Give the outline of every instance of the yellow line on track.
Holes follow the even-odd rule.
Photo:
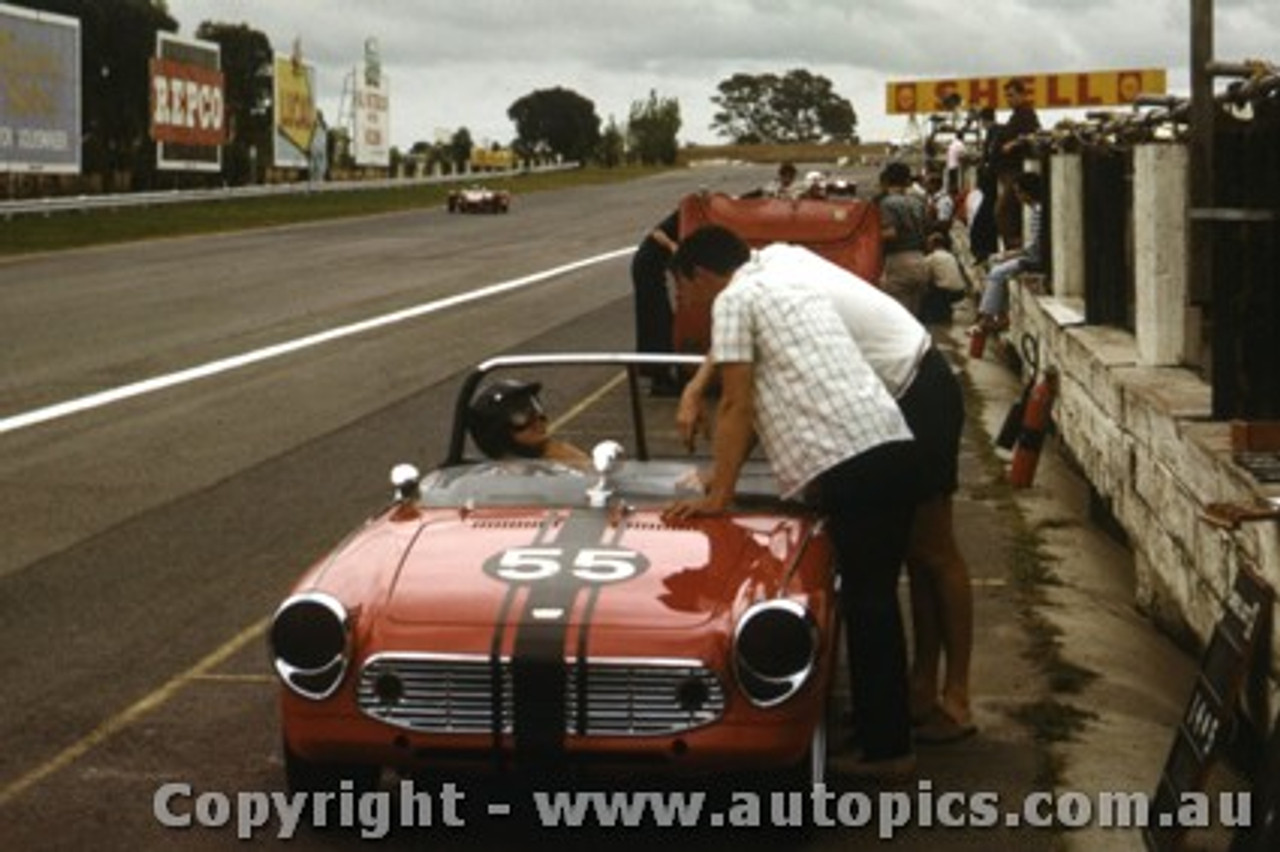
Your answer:
[[[264,618],[247,628],[199,661],[192,667],[176,676],[123,711],[105,721],[91,732],[31,771],[21,776],[0,790],[0,807],[34,785],[67,766],[141,717],[163,705],[188,683],[203,676],[233,655],[250,642],[260,638],[265,631],[270,618]]]
[[[614,389],[626,379],[626,371],[622,370],[615,376],[604,383],[601,387],[578,402],[548,426],[548,432],[552,433],[562,428],[599,400],[606,394]]]

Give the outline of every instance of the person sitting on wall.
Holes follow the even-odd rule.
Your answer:
[[[1008,282],[1019,273],[1042,270],[1044,261],[1042,199],[1042,185],[1040,175],[1032,172],[1021,172],[1014,178],[1014,189],[1020,203],[1028,209],[1030,240],[1021,248],[992,257],[993,264],[987,276],[978,309],[977,323],[969,329],[971,334],[998,331],[1008,327]]]

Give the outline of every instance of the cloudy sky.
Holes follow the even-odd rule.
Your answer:
[[[534,90],[562,86],[593,101],[600,118],[625,123],[633,102],[647,99],[649,92],[679,100],[683,121],[681,142],[721,142],[709,128],[717,85],[735,73],[780,73],[800,67],[830,79],[837,94],[853,102],[865,140],[897,139],[907,131],[905,117],[885,115],[885,86],[888,81],[1129,68],[1164,68],[1173,94],[1189,92],[1190,0],[808,0],[341,0],[167,0],[183,36],[191,36],[202,20],[247,24],[265,33],[277,50],[287,53],[299,38],[305,58],[318,68],[319,106],[331,123],[338,117],[344,78],[361,58],[366,37],[377,39],[391,86],[392,143],[404,149],[466,126],[476,141],[510,142],[515,130],[505,113],[514,101]],[[1214,55],[1223,62],[1261,59],[1280,64],[1280,0],[1214,0]]]

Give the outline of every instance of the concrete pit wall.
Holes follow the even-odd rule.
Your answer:
[[[1054,245],[1052,296],[1041,296],[1017,284],[1012,287],[1010,341],[1019,341],[1026,332],[1038,338],[1041,364],[1059,367],[1062,389],[1054,411],[1062,442],[1127,535],[1136,559],[1138,605],[1168,631],[1204,646],[1223,611],[1223,605],[1240,565],[1248,565],[1275,590],[1280,588],[1280,521],[1246,522],[1231,531],[1204,520],[1205,507],[1214,501],[1250,505],[1280,497],[1280,485],[1262,485],[1232,460],[1229,422],[1211,422],[1211,387],[1193,370],[1183,366],[1196,319],[1186,302],[1187,153],[1179,146],[1154,145],[1136,150],[1134,165],[1135,332],[1084,324],[1080,259]],[[1050,160],[1055,234],[1066,245],[1079,245],[1080,168],[1066,155]],[[1271,693],[1280,695],[1280,630],[1273,630],[1270,652]]]

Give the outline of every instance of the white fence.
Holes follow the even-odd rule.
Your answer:
[[[0,201],[0,217],[7,219],[20,215],[48,215],[67,212],[81,212],[185,203],[236,200],[249,198],[329,192],[345,192],[405,188],[436,184],[474,182],[481,179],[509,178],[525,174],[571,170],[580,167],[577,161],[533,166],[506,171],[472,172],[411,178],[392,178],[366,181],[302,182],[234,187],[55,197]]]

